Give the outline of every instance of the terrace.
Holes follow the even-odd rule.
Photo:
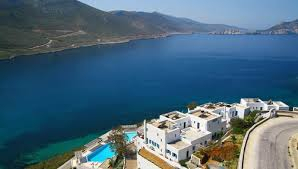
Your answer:
[[[219,117],[220,116],[206,111],[200,110],[196,110],[198,111],[194,111],[190,112],[190,114],[203,119],[210,120],[214,119]]]
[[[171,143],[168,143],[168,145],[173,147],[178,150],[180,150],[188,147],[192,145],[190,144],[189,144],[181,140],[178,140]]]
[[[260,102],[262,101],[258,98],[243,98],[243,100],[246,100],[244,101],[251,103]]]
[[[177,120],[185,117],[187,116],[183,114],[176,111],[172,112],[162,115],[172,120]]]
[[[274,101],[274,103],[281,107],[283,107],[288,106],[286,104],[280,101]]]
[[[191,142],[199,139],[203,137],[211,134],[211,132],[205,131],[197,130],[193,128],[188,128],[181,130],[181,138],[185,139]]]
[[[156,127],[163,130],[172,130],[176,128],[174,125],[176,124],[168,120],[160,121],[156,120],[158,121],[154,121],[148,124],[151,124]]]
[[[219,109],[225,107],[232,107],[232,105],[222,102],[217,102],[219,103],[207,103],[200,106],[201,107],[202,107],[209,110],[214,110]]]

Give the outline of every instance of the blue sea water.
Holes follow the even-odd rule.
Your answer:
[[[0,60],[0,166],[7,168],[23,168],[26,164],[67,150],[53,147],[61,147],[66,144],[72,145],[72,141],[76,139],[76,147],[82,138],[81,144],[86,143],[86,138],[91,139],[88,135],[105,131],[116,125],[138,122],[146,118],[156,117],[161,113],[176,110],[184,110],[188,102],[195,101],[201,103],[213,101],[239,102],[241,97],[260,97],[264,99],[277,99],[285,102],[292,106],[298,105],[298,36],[246,36],[185,35],[159,39],[133,41],[125,44],[105,45],[67,50],[60,52],[20,57],[10,60]],[[70,145],[68,149],[75,148]]]

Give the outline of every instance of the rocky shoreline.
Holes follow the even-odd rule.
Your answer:
[[[70,49],[74,49],[78,48],[94,46],[99,45],[106,45],[119,44],[126,43],[137,40],[142,40],[155,39],[164,38],[177,35],[183,35],[194,34],[194,32],[173,32],[171,33],[167,33],[156,35],[143,35],[128,37],[124,37],[116,38],[109,40],[100,41],[96,42],[85,43],[73,45],[65,47],[57,48],[48,48],[48,50],[35,51],[31,51],[12,55],[7,58],[1,58],[0,56],[0,60],[10,60],[20,56],[27,56],[39,54],[51,53],[58,52]]]

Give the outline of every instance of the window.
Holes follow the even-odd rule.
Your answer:
[[[236,111],[235,114],[236,117],[238,115],[238,111]]]
[[[156,144],[157,148],[159,148],[159,144]]]
[[[176,133],[175,136],[176,138]]]
[[[146,138],[146,143],[148,143],[148,138]]]
[[[172,156],[176,158],[177,158],[177,155],[174,153],[172,153]]]
[[[207,145],[207,141],[205,141],[205,145]]]
[[[157,133],[157,136],[159,136],[159,133]]]
[[[167,149],[166,152],[166,153],[171,154],[171,151]]]
[[[149,144],[153,143],[151,142],[153,141],[149,140]]]
[[[193,152],[195,150],[195,146],[193,146],[192,148]]]
[[[162,143],[162,138],[161,141]]]

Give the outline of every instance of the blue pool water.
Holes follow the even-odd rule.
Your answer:
[[[103,163],[106,159],[114,157],[116,155],[115,152],[113,152],[111,147],[110,144],[107,144],[99,148],[87,157],[88,159],[88,161],[97,162]],[[133,131],[131,132],[125,132],[126,137],[128,142],[131,142],[133,139],[137,134],[138,133]]]
[[[137,137],[137,132],[127,132],[125,133],[127,138],[128,142],[131,142],[136,135]]]
[[[112,151],[110,144],[107,144],[99,148],[88,156],[88,161],[96,162],[100,162],[101,163],[105,161],[106,159],[111,158],[115,156],[115,152]]]
[[[260,97],[265,100],[270,99],[281,100],[292,106],[298,105],[298,36],[293,35],[285,36],[240,36],[185,35],[166,38],[134,41],[123,44],[94,46],[38,55],[20,57],[10,60],[0,60],[0,165],[7,169],[22,169],[28,163],[67,151],[63,148],[46,148],[53,144],[62,145],[70,150],[74,148],[72,140],[77,140],[90,134],[105,131],[122,124],[131,124],[139,122],[145,119],[156,118],[162,113],[175,110],[183,110],[188,103],[194,101],[200,103],[221,101],[232,102],[239,102],[241,97]],[[83,139],[82,146],[87,142]],[[63,144],[67,140],[67,145]]]

